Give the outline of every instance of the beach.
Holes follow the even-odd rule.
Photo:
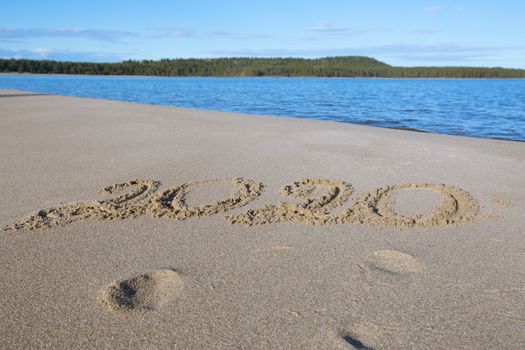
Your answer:
[[[521,349],[525,344],[525,215],[525,143],[433,134],[324,121],[249,115],[42,94],[0,89],[0,314],[0,349],[40,348],[239,349],[297,348],[304,349],[449,349]]]

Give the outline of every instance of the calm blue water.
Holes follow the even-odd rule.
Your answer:
[[[215,110],[317,119],[396,128],[407,128],[436,133],[516,140],[525,140],[525,80],[506,80],[358,79],[286,78],[192,78],[43,76],[0,75],[0,88],[25,90],[37,92],[117,100]]]

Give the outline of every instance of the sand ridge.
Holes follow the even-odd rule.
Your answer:
[[[84,219],[92,219],[101,221],[134,218],[147,213],[154,217],[167,217],[178,220],[183,220],[190,217],[212,215],[245,205],[259,196],[262,191],[262,184],[253,181],[240,178],[217,179],[195,182],[188,182],[166,190],[160,193],[156,193],[160,185],[160,181],[148,180],[133,180],[128,182],[110,185],[97,192],[107,198],[103,200],[69,203],[39,210],[3,227],[2,231],[35,230],[33,229],[60,227]],[[210,204],[203,204],[196,207],[188,207],[184,201],[189,188],[196,185],[208,183],[228,182],[229,180],[236,188],[235,193],[229,198]],[[111,199],[110,195],[119,195]]]
[[[249,226],[280,222],[287,220],[309,224],[329,224],[352,223],[366,224],[384,227],[392,227],[400,229],[417,228],[430,228],[470,222],[478,215],[480,208],[478,201],[467,192],[456,187],[443,184],[431,184],[427,183],[419,184],[412,183],[392,185],[365,192],[358,197],[352,207],[335,216],[329,215],[329,211],[345,203],[350,197],[352,193],[352,187],[344,182],[336,180],[310,179],[304,179],[286,187],[281,191],[281,195],[304,199],[304,202],[298,204],[280,203],[276,205],[267,205],[259,209],[252,209],[241,215],[226,217],[227,221],[233,224],[240,224]],[[404,189],[425,189],[435,191],[441,195],[441,202],[428,214],[417,214],[410,216],[403,216],[396,214],[394,210],[397,192]],[[315,191],[311,187],[316,185],[328,186],[328,192],[318,199],[306,198]]]
[[[198,217],[211,215],[224,212],[244,205],[256,199],[261,193],[263,188],[262,184],[252,180],[240,178],[234,178],[230,179],[217,179],[195,182],[188,182],[174,188],[165,190],[154,197],[148,205],[147,212],[154,217],[165,217],[177,220],[184,220],[191,217]],[[209,204],[202,204],[195,207],[188,207],[186,203],[186,197],[190,188],[197,185],[223,182],[230,181],[236,187],[236,191],[231,197]]]
[[[239,214],[224,217],[227,223],[247,226],[263,225],[288,221],[313,225],[340,224],[363,224],[401,229],[420,228],[430,228],[470,222],[479,214],[480,204],[467,192],[451,185],[425,183],[419,184],[411,183],[390,185],[359,194],[352,207],[332,216],[330,212],[346,203],[353,193],[353,187],[344,181],[332,179],[304,178],[284,187],[280,192],[281,196],[299,200],[298,203],[279,202],[275,205],[268,205]],[[101,200],[64,204],[40,210],[4,227],[4,231],[59,227],[82,219],[111,220],[131,218],[146,214],[156,217],[164,217],[178,221],[221,213],[243,206],[253,201],[262,193],[263,184],[254,180],[235,177],[234,178],[187,182],[161,192],[157,192],[161,182],[152,180],[134,180],[109,186],[98,192],[108,198]],[[435,191],[441,196],[441,200],[430,213],[405,216],[397,214],[394,210],[398,191],[408,189],[421,189]],[[229,183],[234,186],[235,191],[230,197],[208,204],[200,204],[196,206],[187,206],[187,196],[193,187],[206,184]],[[109,197],[118,194],[113,198]]]
[[[108,198],[98,201],[91,201],[62,204],[53,207],[42,209],[35,213],[26,216],[3,228],[4,231],[32,230],[42,228],[46,228],[61,227],[82,219],[109,220],[113,220],[137,217],[145,213],[148,204],[150,200],[151,195],[157,190],[160,185],[159,181],[137,179],[125,183],[121,183],[108,186],[99,191],[98,193]],[[110,196],[116,194],[121,194],[111,199]],[[123,190],[128,192],[122,194]]]
[[[362,194],[357,200],[351,211],[347,216],[349,221],[396,228],[402,229],[411,228],[427,228],[440,227],[448,225],[470,222],[479,214],[480,209],[479,202],[472,197],[470,193],[456,187],[443,184],[434,184],[426,183],[420,184],[408,183],[404,184],[392,185],[372,190]],[[418,214],[410,216],[402,216],[395,213],[394,209],[397,192],[404,189],[426,189],[438,192],[441,196],[441,201],[428,215]]]
[[[276,205],[267,205],[257,209],[252,209],[243,214],[225,217],[230,224],[238,224],[246,226],[260,225],[288,221],[311,224],[327,224],[342,223],[341,217],[329,215],[329,210],[339,207],[349,199],[353,191],[352,187],[343,181],[322,179],[310,179],[305,178],[284,187],[280,193],[282,196],[294,198],[303,200],[297,204],[281,202]],[[325,189],[320,193],[316,193],[316,187],[322,187]],[[311,194],[317,194],[317,198],[310,198]]]

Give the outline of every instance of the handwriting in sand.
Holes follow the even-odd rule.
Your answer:
[[[343,208],[352,196],[354,191],[353,187],[344,181],[329,179],[314,179],[304,178],[283,187],[279,194],[290,201],[247,210],[239,214],[226,216],[226,221],[231,224],[248,226],[259,225],[288,221],[315,225],[344,224],[348,223],[400,228],[429,228],[471,222],[479,212],[479,203],[467,192],[451,185],[426,183],[418,184],[411,183],[390,185],[357,194],[351,206]],[[265,187],[258,181],[241,178],[229,178],[190,182],[159,191],[160,182],[146,179],[135,180],[106,187],[99,192],[106,199],[63,204],[43,209],[28,215],[3,228],[3,231],[61,227],[82,219],[109,220],[116,220],[148,215],[157,218],[166,218],[179,221],[195,217],[207,216],[226,212],[246,205],[259,197]],[[405,189],[421,189],[435,191],[440,195],[440,201],[430,213],[405,216],[397,214],[394,210],[397,192]],[[212,186],[221,183],[231,183],[234,189],[233,194],[228,198],[211,203],[189,206],[187,202],[187,195],[200,186]]]

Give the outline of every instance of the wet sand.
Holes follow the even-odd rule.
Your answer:
[[[37,348],[109,348],[170,349],[177,348],[426,349],[433,348],[522,349],[525,343],[525,214],[525,143],[427,134],[330,122],[235,114],[0,90],[0,349]]]

